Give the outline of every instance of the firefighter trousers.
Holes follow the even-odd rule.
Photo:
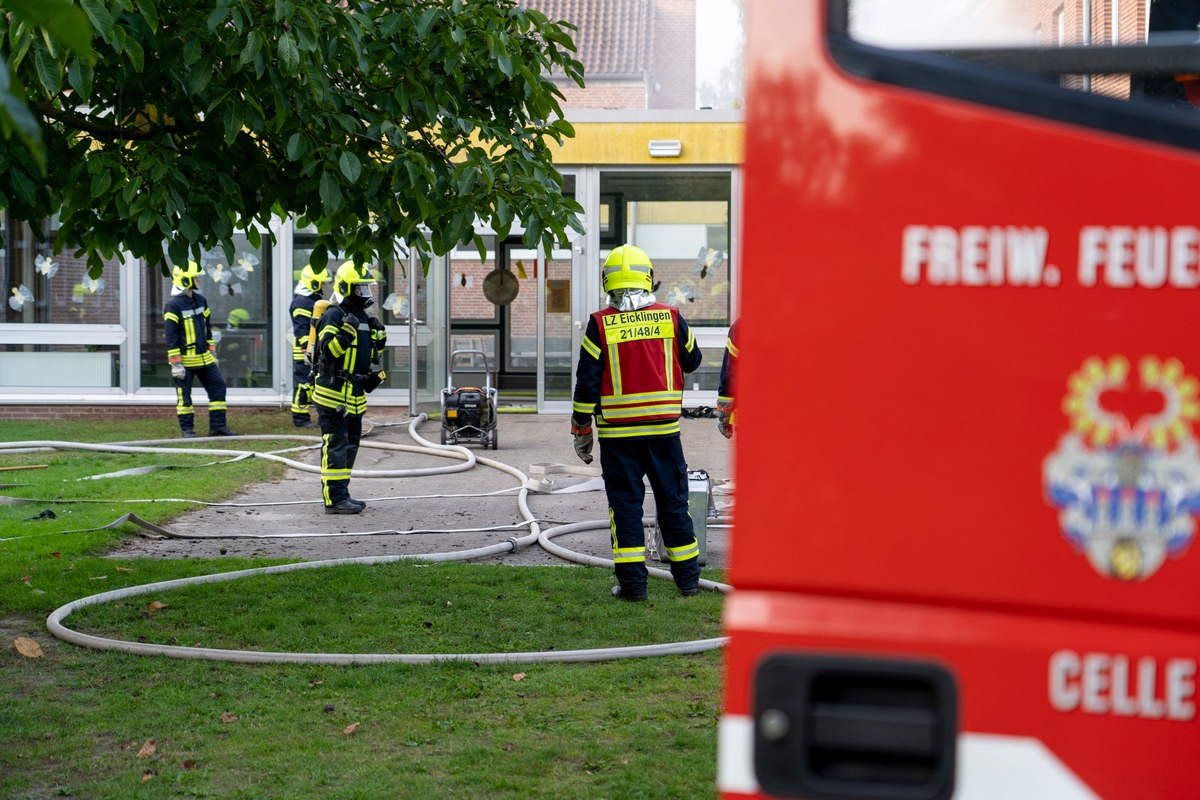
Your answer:
[[[610,512],[610,521],[616,577],[624,592],[635,595],[645,593],[647,579],[645,533],[642,522],[645,491],[643,480],[648,476],[655,502],[658,521],[674,581],[681,590],[686,592],[697,588],[700,574],[699,550],[688,508],[687,469],[679,434],[654,437],[600,438],[600,460]]]
[[[192,402],[192,388],[194,379],[200,382],[208,397],[209,431],[226,428],[226,383],[220,370],[216,364],[209,364],[201,367],[187,367],[184,379],[174,379],[177,395],[177,413],[181,430],[186,433],[194,433],[194,410]]]
[[[331,507],[350,498],[349,485],[351,472],[358,452],[362,429],[362,415],[344,413],[317,404],[318,419],[322,433],[322,449],[321,472],[323,498],[325,507]]]
[[[293,361],[293,383],[294,389],[291,407],[294,425],[311,421],[309,415],[309,407],[312,395],[311,368],[305,360]]]

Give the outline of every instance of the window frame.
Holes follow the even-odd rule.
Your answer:
[[[1124,101],[1061,86],[1033,76],[1038,73],[1055,75],[1155,72],[1200,73],[1200,47],[1194,46],[1195,33],[1154,33],[1153,43],[1134,45],[1106,45],[1058,48],[976,48],[939,51],[889,49],[855,41],[849,34],[849,11],[852,0],[827,0],[827,48],[832,61],[847,72],[861,78],[1082,127],[1200,152],[1200,109],[1194,116],[1150,103]]]

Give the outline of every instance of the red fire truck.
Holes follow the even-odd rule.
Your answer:
[[[1200,723],[1196,712],[1200,629],[1200,444],[1200,3],[1193,0],[750,0],[747,15],[747,121],[736,467],[738,494],[725,621],[730,641],[718,768],[722,797],[883,798],[1200,798]]]

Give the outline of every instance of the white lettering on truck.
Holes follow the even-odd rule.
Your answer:
[[[961,227],[909,225],[903,229],[902,279],[906,284],[915,285],[923,282],[935,286],[1022,286],[1057,286],[1062,277],[1057,267],[1045,264],[1049,235],[1044,227],[965,226]]]
[[[1064,279],[1058,267],[1046,262],[1050,234],[1045,227],[908,225],[902,229],[901,280],[908,285],[983,287],[1015,286],[1028,287],[1058,287]],[[1200,289],[1200,226],[1084,226],[1079,230],[1076,280],[1079,287]]]
[[[1190,226],[1166,227],[1086,226],[1080,232],[1078,281],[1081,286],[1088,287],[1099,285],[1117,288],[1159,288],[1165,285],[1175,288],[1192,289],[1200,287],[1200,229]]]
[[[1120,654],[1090,653],[1079,654],[1070,650],[1059,650],[1052,655],[1049,662],[1049,699],[1052,707],[1061,712],[1080,710],[1084,713],[1183,721],[1193,720],[1196,713],[1195,701],[1197,664],[1195,660],[1184,658],[1167,659],[1161,669],[1154,657],[1143,657],[1134,662],[1129,656]]]

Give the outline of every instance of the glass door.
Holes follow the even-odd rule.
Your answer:
[[[584,289],[586,285],[586,267],[582,237],[573,235],[570,249],[555,249],[548,256],[542,247],[536,252],[537,280],[537,410],[541,413],[570,413],[574,378],[574,366],[588,314],[591,310],[584,301]],[[582,202],[586,180],[583,174],[563,174],[563,193]]]
[[[435,256],[430,261],[427,275],[419,258],[410,251],[408,264],[409,296],[412,300],[411,312],[408,316],[409,329],[410,413],[416,415],[420,413],[435,414],[440,413],[441,390],[447,385],[449,327],[448,256]]]

